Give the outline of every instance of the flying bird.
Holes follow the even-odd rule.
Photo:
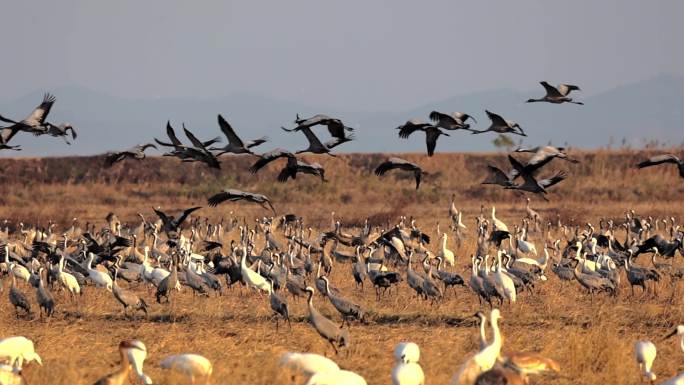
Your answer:
[[[568,103],[582,105],[585,103],[581,102],[573,101],[573,99],[566,96],[573,90],[580,90],[578,86],[562,84],[556,87],[551,85],[545,81],[541,81],[540,84],[544,87],[546,91],[546,95],[541,98],[535,99],[532,98],[527,100],[527,103],[538,102],[546,102],[555,104]]]
[[[519,124],[513,121],[506,120],[501,116],[495,113],[485,110],[487,115],[491,121],[490,127],[484,130],[480,131],[475,130],[471,130],[473,134],[479,134],[491,131],[504,134],[509,133],[515,134],[523,136],[527,136],[522,129]]]
[[[145,159],[145,150],[150,147],[157,149],[157,147],[152,143],[146,143],[148,144],[138,145],[130,149],[122,151],[108,153],[105,159],[105,166],[110,167],[116,163],[122,161],[127,158],[140,160]]]
[[[28,132],[40,135],[46,133],[48,129],[46,125],[46,119],[56,99],[51,93],[45,93],[42,102],[33,110],[29,116],[22,120],[17,122],[0,115],[0,121],[12,124],[12,126],[6,128],[15,130]]]
[[[202,207],[193,207],[185,210],[176,217],[172,217],[157,209],[153,209],[155,213],[162,221],[162,226],[161,230],[168,233],[177,232],[181,225],[191,213],[201,208]]]
[[[250,172],[254,174],[256,173],[268,164],[278,159],[283,158],[295,158],[295,154],[283,149],[280,148],[267,152],[259,156],[259,159],[249,168]]]
[[[436,111],[432,111],[429,115],[430,120],[435,121],[435,126],[448,130],[456,130],[461,129],[470,130],[470,125],[466,121],[471,118],[477,124],[475,118],[468,114],[460,112],[454,112],[450,114],[443,113]]]
[[[297,173],[303,173],[313,175],[320,177],[321,181],[326,182],[325,175],[325,170],[321,165],[317,163],[313,163],[309,164],[300,160],[295,157],[288,157],[288,161],[285,167],[281,171],[278,176],[278,182],[286,182],[289,178],[296,179]]]
[[[221,114],[218,114],[218,123],[221,130],[228,140],[228,144],[225,147],[209,148],[213,151],[219,151],[218,156],[228,153],[239,154],[252,154],[251,148],[262,144],[268,141],[268,137],[264,137],[247,142],[243,142],[237,135],[231,125],[225,120]]]
[[[227,201],[237,202],[238,201],[245,201],[259,204],[266,209],[270,208],[276,215],[276,211],[269,199],[265,195],[237,190],[235,189],[226,189],[212,196],[207,200],[210,207],[215,207],[221,203]]]
[[[375,170],[375,174],[379,176],[383,175],[387,172],[394,169],[398,169],[408,171],[413,171],[416,183],[416,190],[419,188],[421,180],[423,174],[427,175],[427,172],[425,172],[417,165],[413,163],[403,159],[395,157],[392,157],[378,166]]]
[[[437,127],[417,119],[411,119],[404,124],[398,127],[399,133],[399,137],[406,139],[413,133],[417,131],[424,131],[426,135],[426,143],[428,156],[433,156],[437,140],[440,135],[451,136],[447,133],[443,132]]]
[[[514,169],[516,170],[523,179],[523,184],[513,184],[504,187],[507,189],[513,189],[539,194],[546,200],[548,199],[543,195],[547,194],[546,189],[562,181],[567,178],[567,173],[562,171],[558,172],[551,177],[543,180],[538,180],[533,176],[532,172],[528,172],[522,164],[509,154],[508,156],[509,160]]]
[[[331,136],[337,138],[346,138],[345,131],[353,132],[354,128],[344,125],[340,119],[332,118],[323,114],[317,114],[310,118],[301,119],[297,113],[297,116],[295,122],[298,126],[290,130],[284,127],[280,127],[284,130],[288,132],[298,131],[304,128],[310,128],[317,125],[323,125],[327,127]]]
[[[680,177],[684,179],[684,163],[681,159],[674,155],[670,154],[663,154],[661,155],[654,156],[644,161],[640,162],[637,166],[638,168],[642,168],[654,166],[669,163],[676,164],[678,167]]]

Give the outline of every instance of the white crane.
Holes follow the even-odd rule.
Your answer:
[[[128,361],[136,375],[142,384],[149,385],[153,383],[150,377],[146,375],[143,371],[143,365],[145,360],[147,356],[147,350],[145,345],[142,341],[138,340],[129,340],[127,345],[124,350],[124,353],[127,355]]]
[[[522,233],[518,236],[517,241],[517,248],[525,254],[533,254],[536,256],[538,255],[536,247],[533,243],[526,240],[527,233],[525,228],[523,228]]]
[[[657,354],[656,346],[650,341],[637,341],[634,346],[635,352],[635,357],[641,371],[645,378],[653,383],[656,379],[656,375],[652,371],[652,366]]]
[[[81,289],[79,284],[76,278],[71,274],[63,270],[64,264],[64,257],[60,256],[58,265],[57,278],[59,282],[70,294],[74,299],[76,294],[82,294]]]
[[[320,372],[335,371],[340,371],[339,367],[335,362],[328,358],[314,353],[307,353],[285,352],[280,359],[279,364],[292,370],[293,371],[300,372],[308,377]]]
[[[444,259],[449,265],[453,267],[455,263],[455,259],[454,254],[452,251],[447,248],[447,244],[448,240],[447,233],[443,233],[442,236],[442,247],[439,253],[438,252],[438,256]]]
[[[248,286],[267,293],[270,294],[271,292],[271,285],[266,279],[256,272],[252,270],[246,265],[247,249],[246,247],[243,247],[243,252],[241,260],[241,270],[243,279]]]
[[[30,272],[25,266],[15,263],[10,270],[13,275],[18,279],[23,280],[28,283],[31,276]],[[8,267],[10,266],[9,255],[9,245],[5,243],[4,249],[5,247],[5,263]]]
[[[180,354],[166,357],[160,362],[160,366],[164,369],[175,371],[188,377],[194,385],[196,377],[205,378],[207,382],[213,371],[213,367],[210,361],[206,358],[200,355],[194,354]]]
[[[11,365],[21,369],[24,363],[28,363],[35,361],[40,365],[42,365],[41,357],[36,353],[33,342],[28,338],[21,336],[12,336],[0,340],[0,359],[6,359]]]
[[[405,342],[397,345],[394,352],[396,363],[391,373],[393,385],[423,385],[425,382],[425,378],[424,373],[421,367],[418,363],[420,356],[420,351],[417,344],[410,342]]]
[[[502,256],[502,252],[500,249],[497,253],[497,258],[496,262],[497,264],[496,271],[494,275],[494,279],[497,284],[503,289],[503,293],[506,298],[511,303],[516,303],[516,292],[515,285],[512,279],[508,275],[503,272]]]
[[[345,370],[334,371],[320,372],[312,376],[306,383],[306,385],[367,385],[365,379],[359,375],[353,372]]]
[[[107,273],[92,268],[92,262],[94,258],[94,253],[88,253],[87,264],[86,269],[88,272],[90,279],[94,282],[97,287],[103,287],[107,290],[111,292],[112,291],[113,283],[112,277]]]
[[[477,377],[482,373],[492,368],[496,362],[500,354],[502,346],[502,339],[498,325],[498,320],[502,318],[498,309],[492,309],[490,316],[490,322],[493,334],[493,341],[469,359],[461,366],[456,374],[452,379],[450,385],[470,385],[474,384]]]
[[[500,220],[496,218],[496,211],[495,206],[492,206],[492,210],[491,217],[495,229],[499,231],[504,231],[509,232],[508,228],[505,223]]]

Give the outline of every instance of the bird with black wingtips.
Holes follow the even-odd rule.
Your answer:
[[[184,122],[182,126],[186,137],[192,142],[194,151],[192,152],[193,156],[192,157],[194,160],[202,162],[206,164],[211,168],[220,169],[220,163],[216,157],[204,144],[204,142],[200,141],[193,133],[186,128]]]
[[[288,161],[284,168],[282,169],[277,178],[279,182],[286,182],[289,178],[295,179],[298,173],[308,174],[320,177],[322,182],[328,182],[325,178],[325,170],[319,163],[313,163],[309,164],[294,157],[288,157]]]
[[[648,159],[637,164],[638,169],[669,163],[677,165],[680,177],[684,179],[684,163],[681,159],[674,155],[670,154],[663,154],[648,158]]]
[[[558,172],[550,178],[538,181],[532,174],[533,173],[527,171],[525,167],[511,155],[508,155],[508,159],[513,167],[525,181],[521,184],[514,184],[503,187],[506,189],[512,189],[539,194],[545,199],[544,195],[547,194],[546,188],[550,187],[558,183],[567,178],[567,174],[562,171]]]
[[[20,121],[12,120],[0,115],[0,121],[12,124],[9,129],[18,131],[22,131],[37,134],[45,134],[49,128],[46,125],[46,119],[56,99],[51,93],[45,93],[42,102],[24,119]]]
[[[488,110],[484,110],[491,121],[491,125],[487,129],[479,131],[477,130],[471,130],[472,134],[479,134],[487,132],[496,132],[502,134],[508,133],[515,134],[523,136],[527,136],[519,124],[513,121],[508,120],[504,119],[501,115],[494,113]]]
[[[415,177],[416,185],[416,190],[419,188],[421,181],[422,176],[429,174],[424,171],[416,164],[400,158],[396,157],[392,157],[387,160],[379,165],[375,170],[375,174],[379,176],[383,175],[387,172],[394,169],[398,169],[413,172]]]
[[[170,216],[158,209],[152,209],[155,213],[162,221],[162,226],[161,230],[167,233],[176,233],[181,225],[187,218],[190,214],[202,208],[201,206],[196,206],[185,210],[175,217]]]
[[[241,138],[236,134],[234,129],[222,115],[218,113],[218,123],[221,130],[228,140],[227,146],[210,148],[211,151],[218,151],[217,156],[219,156],[227,153],[238,154],[252,154],[251,148],[262,144],[268,141],[268,137],[264,137],[247,142],[243,142]]]
[[[542,97],[537,99],[531,98],[527,100],[527,103],[540,102],[546,102],[556,104],[567,103],[571,103],[581,105],[585,104],[583,102],[573,101],[573,99],[567,96],[572,90],[579,90],[579,87],[572,85],[567,85],[565,84],[555,87],[551,85],[545,81],[541,81],[540,84],[545,88],[546,94]]]
[[[426,138],[426,143],[428,156],[432,156],[435,150],[437,141],[440,135],[450,136],[449,134],[442,131],[436,126],[417,119],[411,119],[404,124],[396,128],[399,130],[399,138],[408,139],[411,134],[417,131],[421,131],[425,132]]]
[[[247,192],[234,189],[226,189],[208,198],[208,206],[215,207],[221,203],[227,201],[235,202],[240,201],[245,201],[259,204],[266,209],[270,208],[275,215],[276,211],[269,198],[262,194]]]
[[[432,111],[429,115],[430,120],[434,122],[436,126],[448,130],[457,130],[459,129],[470,130],[470,125],[466,121],[471,118],[476,124],[477,122],[474,117],[468,114],[460,112],[454,112],[450,114],[444,113],[437,111]]]
[[[295,156],[292,152],[279,148],[278,148],[260,155],[258,160],[249,168],[250,172],[254,174],[256,173],[268,164],[278,159],[283,158],[295,158]]]
[[[130,149],[122,151],[108,153],[105,159],[105,166],[110,167],[116,163],[123,161],[125,159],[133,159],[140,160],[145,159],[145,152],[148,148],[152,148],[157,149],[156,145],[152,143],[146,143],[148,144],[137,145]]]
[[[353,132],[354,128],[346,126],[340,119],[330,117],[323,114],[318,114],[311,117],[302,119],[298,114],[295,121],[296,127],[292,129],[288,129],[284,127],[280,127],[287,132],[299,131],[305,128],[310,128],[319,125],[323,125],[327,127],[329,132],[332,137],[342,139],[347,138],[345,131]]]
[[[302,150],[296,152],[296,154],[304,153],[321,154],[327,154],[334,157],[336,155],[330,154],[330,148],[323,144],[316,135],[312,132],[311,128],[307,127],[303,127],[297,131],[303,132],[309,144],[309,145],[306,149]]]

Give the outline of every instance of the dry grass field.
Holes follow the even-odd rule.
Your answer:
[[[378,179],[371,170],[388,155],[355,154],[332,157],[307,157],[324,165],[329,182],[324,184],[309,175],[285,184],[275,183],[276,167],[272,166],[255,176],[246,171],[253,157],[224,158],[221,172],[210,171],[201,165],[182,164],[172,159],[152,158],[140,163],[127,162],[103,170],[100,158],[30,159],[0,159],[0,220],[7,218],[11,230],[19,223],[45,225],[50,220],[69,227],[73,217],[103,225],[106,214],[113,210],[124,223],[138,224],[137,211],[152,219],[154,206],[169,212],[196,205],[206,206],[207,197],[228,186],[269,195],[279,214],[296,213],[316,229],[329,229],[332,210],[350,232],[367,218],[379,225],[403,215],[415,217],[420,228],[434,237],[429,249],[437,251],[439,243],[435,235],[438,221],[444,231],[449,224],[448,209],[452,192],[470,230],[482,204],[488,210],[496,204],[498,216],[511,226],[524,215],[524,198],[513,192],[480,185],[486,163],[506,165],[504,154],[473,154],[401,155],[431,173],[417,192],[411,179],[394,174]],[[278,355],[286,351],[308,351],[332,356],[332,352],[307,322],[306,301],[288,298],[293,316],[292,331],[282,326],[277,333],[266,297],[236,287],[217,297],[195,299],[188,289],[173,294],[172,305],[157,305],[153,293],[141,285],[129,286],[153,305],[148,317],[125,318],[117,301],[108,292],[87,286],[85,295],[75,303],[59,292],[55,316],[49,320],[16,318],[6,296],[9,280],[4,280],[0,308],[0,336],[23,335],[33,340],[45,365],[26,367],[25,375],[31,385],[87,385],[114,369],[119,359],[116,347],[121,339],[138,338],[146,343],[149,353],[145,371],[159,384],[182,384],[184,380],[164,377],[158,362],[167,355],[185,352],[201,353],[215,363],[212,384],[291,384],[290,376],[277,368]],[[662,337],[684,320],[680,288],[677,294],[666,281],[660,284],[657,296],[651,294],[631,296],[623,274],[623,290],[617,298],[598,295],[592,302],[576,282],[561,282],[549,271],[549,280],[538,286],[538,294],[521,293],[518,304],[502,308],[503,352],[538,351],[560,362],[561,374],[532,378],[534,384],[630,385],[642,383],[633,355],[633,343],[639,339],[652,339],[659,350],[655,365],[658,383],[684,370],[684,355],[675,339],[662,341]],[[447,384],[462,362],[478,349],[477,324],[472,315],[480,308],[477,299],[467,287],[448,291],[446,299],[436,305],[417,299],[404,281],[396,292],[377,302],[371,284],[362,292],[354,288],[349,265],[336,265],[330,279],[345,295],[364,305],[370,314],[367,324],[351,324],[351,347],[333,358],[341,367],[361,374],[371,385],[391,384],[392,351],[397,342],[411,340],[422,348],[421,362],[428,384]],[[632,167],[651,152],[622,150],[571,153],[582,161],[579,165],[555,160],[545,170],[565,169],[571,177],[551,190],[548,202],[533,197],[532,205],[545,219],[555,221],[558,214],[568,224],[597,223],[600,217],[621,219],[629,208],[643,216],[684,218],[684,182],[677,176],[675,166],[639,170]],[[255,205],[225,203],[217,208],[205,207],[195,214],[217,220],[231,211],[249,221],[269,213]],[[461,248],[450,242],[458,260],[454,270],[469,278],[469,255],[475,251],[475,237],[471,233]],[[338,321],[337,311],[318,294],[313,303],[325,314]],[[541,233],[529,236],[541,251]],[[643,256],[636,263],[648,264]]]

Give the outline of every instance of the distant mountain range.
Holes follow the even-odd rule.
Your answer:
[[[50,91],[58,98],[50,116],[53,122],[71,122],[79,132],[76,142],[69,147],[61,139],[20,134],[13,143],[23,145],[23,152],[3,151],[0,156],[90,155],[123,148],[166,136],[164,129],[167,120],[180,129],[182,121],[203,139],[220,135],[216,118],[219,112],[228,119],[243,139],[252,139],[266,135],[272,140],[258,149],[264,151],[277,147],[296,150],[306,147],[304,135],[284,133],[279,127],[292,125],[296,112],[302,116],[323,113],[341,118],[347,124],[356,128],[356,140],[339,148],[340,152],[425,152],[424,136],[419,133],[407,140],[399,139],[394,128],[411,118],[427,119],[427,114],[434,109],[445,112],[461,111],[473,114],[479,122],[474,126],[482,130],[490,124],[483,110],[489,109],[519,123],[529,136],[523,140],[526,146],[551,143],[584,148],[595,148],[611,144],[619,145],[625,140],[635,147],[653,139],[673,145],[684,144],[684,79],[670,75],[660,75],[651,79],[623,86],[585,98],[580,91],[574,98],[585,102],[585,106],[569,105],[552,105],[545,103],[525,104],[526,99],[543,95],[542,86],[524,92],[507,89],[500,89],[464,94],[426,104],[407,111],[346,111],[324,106],[310,106],[249,94],[239,94],[209,99],[170,98],[150,100],[124,99],[80,87],[61,87]],[[494,134],[473,135],[463,131],[456,131],[438,141],[437,152],[487,151],[493,149]],[[41,101],[43,90],[37,90],[15,100],[0,104],[0,113],[9,117],[22,118]],[[327,139],[327,133],[319,129],[322,139]]]

